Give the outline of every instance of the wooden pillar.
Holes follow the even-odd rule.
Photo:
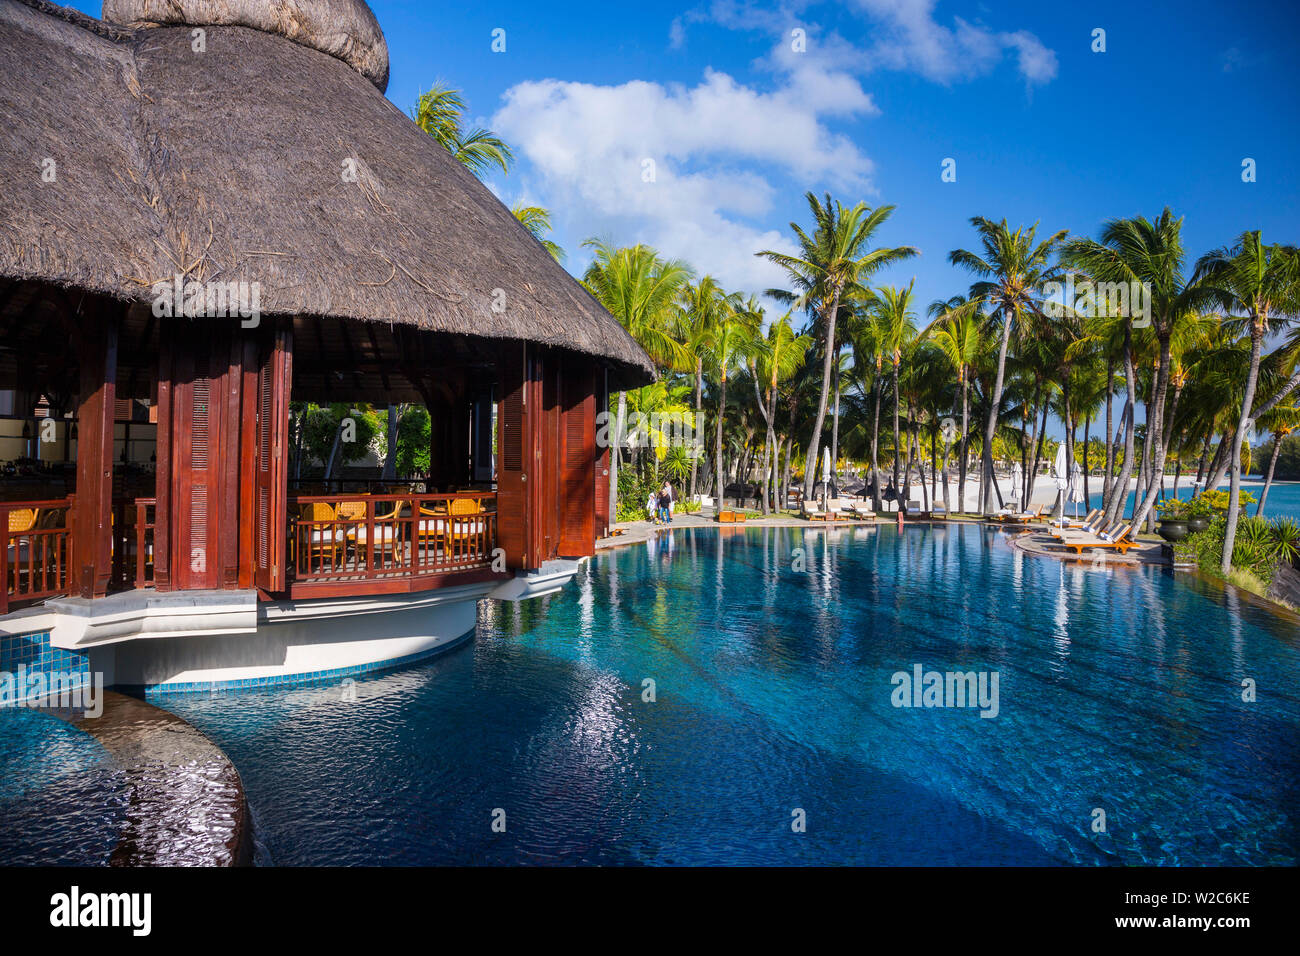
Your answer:
[[[171,519],[172,450],[173,396],[172,367],[172,322],[163,322],[159,328],[159,361],[155,401],[157,409],[155,468],[154,586],[157,591],[171,591],[171,534],[173,526]]]
[[[83,598],[101,597],[106,594],[111,574],[113,444],[118,336],[121,308],[114,303],[90,312],[83,318],[79,344],[80,383],[78,413],[78,456],[73,549],[76,571],[73,592]]]

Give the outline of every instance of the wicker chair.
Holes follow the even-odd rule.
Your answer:
[[[325,556],[329,556],[331,569],[341,568],[346,536],[342,528],[335,525],[313,524],[308,526],[305,537],[300,535],[300,544],[308,549],[309,562],[313,558],[318,560],[321,567],[325,566]],[[327,503],[317,502],[303,506],[302,519],[309,522],[335,522],[339,517],[334,507]]]

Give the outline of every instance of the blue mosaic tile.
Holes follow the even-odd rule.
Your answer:
[[[48,631],[15,635],[6,635],[0,639],[0,672],[15,674],[22,668],[28,673],[40,672],[45,674],[58,673],[72,675],[74,687],[91,681],[90,663],[86,656],[66,649],[52,647],[49,642],[50,636]]]

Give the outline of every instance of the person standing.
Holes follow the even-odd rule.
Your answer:
[[[663,502],[664,520],[668,523],[672,523],[672,517],[675,500],[675,495],[674,490],[670,482],[665,481],[661,494],[661,499]]]

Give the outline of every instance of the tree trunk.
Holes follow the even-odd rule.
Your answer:
[[[1241,450],[1252,423],[1250,419],[1257,382],[1264,334],[1263,324],[1256,317],[1252,317],[1252,342],[1250,362],[1241,411],[1234,433],[1229,462],[1230,484],[1229,503],[1220,569],[1225,576],[1230,569],[1240,511],[1238,500],[1241,483]]]
[[[1148,474],[1149,487],[1146,496],[1134,517],[1134,529],[1138,528],[1152,512],[1156,499],[1163,488],[1164,467],[1168,450],[1163,438],[1164,416],[1171,370],[1171,354],[1170,333],[1166,331],[1157,331],[1160,348],[1159,366],[1156,371],[1156,383],[1154,401],[1148,406],[1148,422],[1147,429],[1150,440],[1151,452]]]
[[[873,426],[871,442],[871,475],[873,506],[874,511],[882,511],[882,499],[879,484],[878,450],[881,397],[879,369],[873,382],[874,402],[874,409]]]
[[[609,501],[609,523],[612,528],[617,520],[618,478],[619,468],[621,464],[622,438],[626,417],[626,392],[621,390],[618,394],[618,400],[614,434],[611,441]]]
[[[1090,427],[1091,419],[1091,412],[1085,418],[1082,462],[1083,476],[1083,493],[1085,502],[1088,506],[1086,510],[1091,510],[1090,486],[1089,477],[1090,473],[1089,460]]]
[[[993,391],[990,396],[989,417],[988,425],[984,430],[984,472],[988,477],[984,487],[984,500],[980,509],[987,515],[993,513],[993,437],[998,429],[998,409],[1002,402],[1002,380],[1006,374],[1007,364],[1007,349],[1011,343],[1011,326],[1015,319],[1015,310],[1010,315],[1002,315],[1002,343],[998,348],[998,374],[993,380]]]
[[[1111,440],[1113,421],[1113,356],[1108,349],[1107,353],[1106,394],[1105,401],[1106,405],[1105,424],[1103,436],[1106,443],[1105,454],[1105,470],[1103,478],[1102,498],[1104,507],[1109,494],[1113,478],[1114,450]]]
[[[1132,464],[1134,456],[1134,431],[1136,387],[1132,348],[1131,325],[1126,321],[1124,340],[1124,368],[1126,385],[1125,428],[1125,446],[1124,461],[1115,483],[1112,487],[1112,498],[1106,505],[1104,520],[1106,528],[1111,526],[1117,519],[1128,492],[1128,484],[1132,474]]]
[[[824,319],[826,328],[822,383],[818,411],[809,443],[805,466],[805,499],[811,499],[817,456],[819,449],[821,431],[823,427],[830,390],[832,363],[835,358],[836,324],[841,289],[837,286],[829,314]]]
[[[841,385],[838,365],[837,361],[836,366],[835,399],[835,404],[832,425],[831,455],[832,463],[832,478],[837,474],[838,460],[838,438],[840,415],[840,403]]]
[[[899,389],[899,359],[895,357],[892,367],[893,411],[894,446],[894,460],[892,473],[894,487],[902,494],[899,471],[902,450],[900,444],[900,430],[899,407],[900,400]]]
[[[702,384],[703,380],[702,357],[696,357],[694,399],[696,434],[699,435],[702,431]],[[692,499],[697,493],[697,465],[702,449],[697,448],[692,458],[690,482],[690,495]]]
[[[1276,463],[1282,446],[1284,435],[1277,432],[1274,436],[1274,444],[1264,486],[1262,490],[1256,513],[1256,517],[1262,517],[1270,489],[1273,482]]]
[[[958,468],[958,510],[964,512],[966,508],[964,492],[966,480],[968,453],[969,431],[968,419],[969,405],[969,369],[963,374],[962,385],[962,426],[959,446],[960,450],[960,458]]]
[[[715,513],[722,509],[725,487],[725,474],[723,470],[722,453],[722,444],[723,422],[725,416],[727,375],[725,363],[720,366],[719,399],[715,436],[715,471],[717,478],[717,485],[715,503]]]

